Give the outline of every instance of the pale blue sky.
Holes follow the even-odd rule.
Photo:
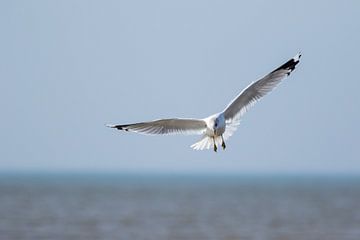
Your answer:
[[[281,172],[360,173],[360,106],[360,80],[358,76],[360,49],[360,1],[133,1],[80,1],[1,1],[0,6],[0,74],[1,84],[0,105],[1,109],[0,170],[31,171],[128,171],[162,171]],[[296,71],[282,85],[251,109],[244,117],[236,134],[228,140],[226,152],[192,151],[189,146],[198,140],[199,136],[161,136],[151,137],[120,132],[104,127],[104,123],[129,123],[167,117],[204,117],[223,109],[233,97],[252,81],[267,73],[299,52],[303,52],[303,58]]]

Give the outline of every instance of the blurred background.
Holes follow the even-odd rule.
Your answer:
[[[357,75],[360,51],[360,3],[356,1],[318,1],[314,2],[264,1],[86,1],[14,1],[0,2],[0,109],[0,239],[323,239],[360,239],[360,173],[359,148],[360,136],[359,79]],[[238,130],[227,142],[227,151],[193,151],[189,146],[198,140],[198,136],[161,136],[147,137],[106,128],[107,123],[129,123],[171,117],[202,118],[221,110],[246,86],[294,56],[300,50],[303,55],[297,70],[275,90],[252,108],[243,118]]]

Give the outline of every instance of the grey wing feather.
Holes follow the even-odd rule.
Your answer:
[[[287,76],[294,70],[299,61],[301,55],[299,52],[295,57],[291,59],[281,66],[257,81],[253,82],[247,87],[228,105],[224,111],[225,118],[228,122],[234,119],[238,119],[253,105],[261,98],[271,91]]]
[[[182,134],[203,134],[206,129],[206,122],[202,120],[194,119],[182,119],[175,118],[171,119],[164,119],[138,123],[121,125],[107,125],[108,127],[115,128],[120,130],[129,131],[150,135],[159,135]]]

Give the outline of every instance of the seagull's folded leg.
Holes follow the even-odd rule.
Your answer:
[[[214,152],[217,152],[217,144],[216,146],[215,138],[213,136],[214,148]]]
[[[221,134],[222,144],[223,145],[221,145],[224,151],[226,148],[225,141],[224,140],[222,135]]]

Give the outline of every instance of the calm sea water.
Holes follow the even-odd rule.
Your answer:
[[[360,240],[360,178],[320,177],[255,177],[233,176],[147,175],[58,175],[12,175],[0,176],[0,240],[43,239],[148,239],[152,240],[171,239],[192,239],[196,240],[209,239],[224,239],[228,240],[243,239],[283,239]]]

